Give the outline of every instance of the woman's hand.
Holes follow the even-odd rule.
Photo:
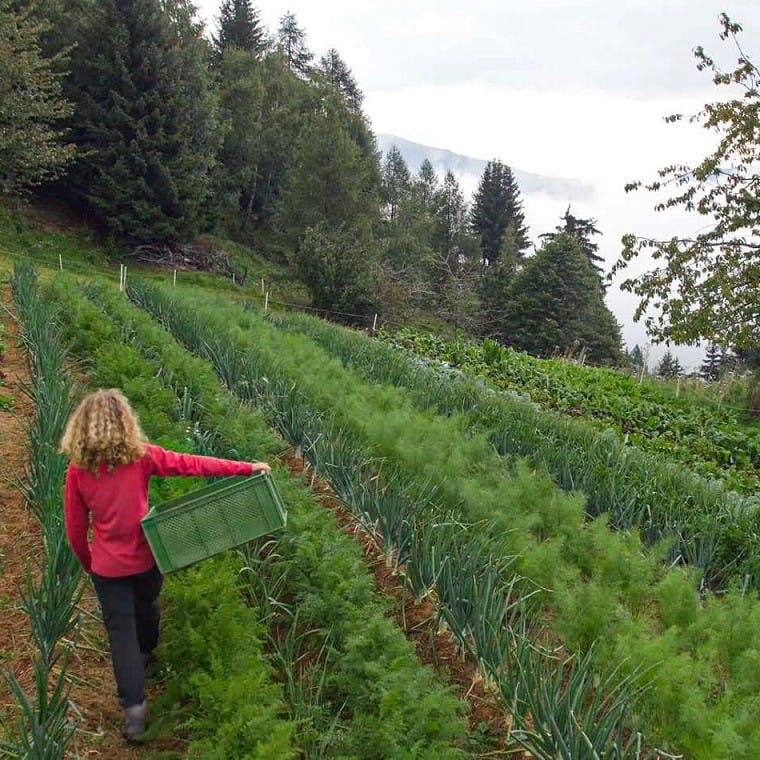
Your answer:
[[[271,472],[271,468],[269,464],[264,462],[252,462],[252,475],[258,472],[262,472],[268,476]]]

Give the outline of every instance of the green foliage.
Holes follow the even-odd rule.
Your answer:
[[[14,674],[5,677],[20,709],[14,730],[15,741],[0,743],[0,748],[23,757],[56,758],[66,754],[73,742],[75,727],[67,713],[70,684],[66,673],[72,657],[70,650],[62,646],[63,641],[75,639],[79,622],[78,605],[81,594],[81,568],[66,540],[60,505],[66,462],[57,449],[66,422],[74,406],[76,387],[68,372],[68,352],[55,319],[56,309],[40,300],[36,273],[27,261],[15,267],[11,284],[21,329],[21,335],[29,356],[30,384],[21,388],[35,405],[34,418],[28,429],[30,449],[26,476],[20,486],[42,530],[43,541],[42,554],[34,566],[28,562],[20,591],[22,609],[28,617],[31,636],[35,646],[32,658],[35,690],[33,696],[27,695]]]
[[[705,338],[745,350],[758,347],[758,318],[760,310],[755,283],[759,249],[756,238],[760,229],[760,206],[757,199],[760,115],[760,70],[746,55],[737,37],[743,28],[722,12],[720,39],[733,41],[738,58],[734,70],[725,71],[698,45],[694,50],[698,70],[711,72],[714,85],[736,89],[689,118],[716,136],[715,148],[701,161],[693,165],[674,164],[660,169],[657,179],[644,187],[658,194],[671,184],[676,192],[668,197],[659,196],[655,211],[682,208],[706,218],[690,226],[701,228],[699,234],[662,240],[628,234],[623,239],[623,252],[613,268],[613,274],[626,268],[643,251],[660,261],[655,269],[625,278],[620,287],[638,296],[637,320],[646,314],[647,329],[655,339],[689,343]],[[626,186],[627,192],[642,187],[638,180]],[[679,122],[683,117],[679,113],[666,118],[670,122]]]
[[[538,356],[550,356],[556,353],[564,353],[580,345],[586,347],[592,362],[600,364],[619,364],[622,360],[620,327],[604,303],[597,276],[591,264],[575,238],[562,234],[546,244],[537,254],[529,259],[513,280],[502,328],[506,342],[510,345]]]
[[[634,533],[622,532],[611,542],[605,519],[597,519],[578,531],[579,521],[543,480],[538,481],[525,469],[511,482],[505,502],[521,507],[510,515],[509,533],[501,539],[507,550],[521,551],[520,569],[543,587],[553,590],[541,599],[553,600],[552,627],[579,643],[597,638],[601,662],[619,663],[635,651],[637,655],[621,674],[632,673],[635,665],[654,675],[653,689],[644,695],[641,710],[646,725],[659,726],[657,737],[671,746],[693,748],[696,757],[733,755],[751,757],[757,731],[747,716],[756,709],[751,677],[746,683],[738,661],[754,661],[757,635],[752,621],[759,608],[755,594],[709,597],[704,607],[695,591],[696,573],[673,569],[666,573],[656,569],[667,546],[648,553]],[[436,373],[363,336],[301,315],[276,319],[278,324],[308,333],[348,365],[375,380],[416,387],[417,405],[427,406],[432,398],[443,413],[475,405],[475,388],[446,373]],[[662,483],[656,476],[657,466],[650,460],[640,470],[641,493],[650,505],[664,505],[670,487],[674,506],[694,497],[694,505],[684,507],[682,517],[696,543],[709,526],[694,518],[697,508],[712,513],[726,508],[708,500],[700,506],[699,483],[675,485],[676,472],[663,472]],[[715,564],[729,569],[740,556],[749,572],[757,551],[753,543],[757,530],[752,525],[753,509],[739,518],[731,509],[725,513]],[[529,449],[559,450],[562,445],[536,415],[517,413],[517,404],[494,405],[490,419],[502,419],[513,438],[525,437]],[[628,376],[556,362],[542,362],[524,357],[547,380],[551,375],[545,368],[570,369],[570,375],[589,376],[589,387],[597,387],[601,375],[663,397],[666,389],[641,385]],[[512,353],[490,342],[470,355],[461,341],[455,345],[463,357],[498,369],[502,356]],[[604,451],[608,437],[593,436],[579,446],[578,459],[586,462]],[[626,500],[628,484],[617,476],[611,479],[608,496]],[[468,496],[496,505],[496,499],[468,487]],[[540,546],[523,549],[536,529],[544,536]],[[607,474],[613,469],[603,456],[596,475]],[[482,425],[490,418],[482,409],[472,418]],[[568,485],[579,486],[578,469],[573,469]],[[432,456],[429,447],[418,461],[420,467]],[[633,468],[637,457],[626,451],[627,466]],[[724,673],[723,686],[716,686],[714,673]],[[438,445],[447,446],[440,432],[433,436]],[[680,667],[688,672],[686,678],[673,677]],[[693,407],[696,402],[679,397],[679,403]],[[450,552],[437,536],[440,551]],[[730,527],[738,519],[735,538]],[[747,607],[736,607],[739,597]],[[367,402],[360,415],[367,416]]]
[[[471,225],[480,242],[482,260],[489,265],[500,259],[503,250],[504,236],[509,228],[514,239],[514,249],[519,259],[528,247],[529,242],[517,183],[510,167],[505,165],[501,161],[494,159],[487,164],[474,197],[471,218]]]
[[[65,143],[61,121],[72,113],[72,105],[63,98],[60,77],[54,70],[64,59],[62,55],[47,58],[41,50],[41,38],[48,27],[36,20],[31,7],[21,7],[13,0],[0,0],[0,193],[8,194],[23,192],[34,186],[56,178],[73,158],[73,146]]]
[[[299,627],[293,635],[308,647],[306,656],[330,650],[324,668],[305,668],[285,654],[276,658],[293,700],[316,700],[310,707],[291,703],[291,715],[298,720],[296,740],[346,756],[368,736],[383,737],[392,731],[399,757],[423,757],[434,751],[450,758],[459,755],[450,745],[460,743],[464,729],[459,702],[437,684],[428,668],[421,668],[412,650],[394,624],[385,620],[385,607],[376,600],[359,545],[349,536],[337,531],[329,513],[315,507],[305,488],[283,481],[280,486],[290,510],[289,523],[274,552],[257,561],[255,548],[247,552],[248,570],[240,577],[250,579],[249,596],[256,599],[260,588],[268,610],[267,621],[277,629],[288,628],[288,602],[297,600]],[[187,718],[183,724],[193,732],[192,757],[268,757],[273,750],[265,745],[258,755],[256,735],[267,725],[266,716],[247,708],[246,699],[260,690],[259,671],[244,664],[251,677],[234,673],[228,678],[228,665],[239,660],[228,656],[228,640],[237,638],[229,629],[239,621],[249,631],[248,619],[223,604],[219,613],[226,622],[208,622],[219,634],[218,645],[206,643],[212,636],[197,621],[184,623],[192,635],[181,629],[177,656],[167,653],[172,662],[198,661],[202,667],[188,678],[186,666],[170,679],[166,700],[187,700],[204,706],[203,714]],[[182,403],[192,410],[191,419],[206,421],[225,410],[218,432],[211,441],[212,453],[225,453],[226,443],[235,432],[243,454],[251,458],[262,442],[253,440],[252,431],[262,429],[252,409],[236,405],[209,374],[208,365],[180,350],[159,326],[127,304],[113,289],[100,285],[86,289],[105,322],[116,316],[114,328],[130,345],[122,346],[130,365],[135,365],[149,387],[158,368],[162,381],[188,382],[199,403]],[[395,660],[377,689],[368,691],[363,672],[352,672],[346,665],[358,659],[349,656],[351,636],[378,621],[362,652],[364,667],[373,667],[371,657],[382,660],[391,653]],[[139,405],[152,439],[168,402],[152,391]],[[204,621],[222,595],[213,588],[209,596],[204,579],[193,578],[189,586],[204,604],[196,611]],[[56,294],[67,306],[82,298],[71,278],[60,276]],[[113,366],[117,343],[106,342],[95,350],[101,373]],[[266,577],[269,570],[288,585],[274,587]],[[169,432],[175,435],[187,418],[184,411]],[[187,651],[187,647],[205,647],[203,656]],[[73,314],[87,312],[82,306],[64,310]],[[241,435],[248,427],[248,439]]]
[[[465,371],[469,374],[488,378],[498,389],[526,396],[538,404],[571,416],[583,415],[587,424],[594,425],[601,432],[613,427],[632,444],[666,459],[681,462],[708,478],[722,478],[732,490],[750,493],[757,489],[757,467],[760,462],[760,433],[757,424],[743,421],[736,408],[745,397],[743,389],[731,392],[741,394],[727,403],[702,392],[696,393],[683,384],[677,396],[673,386],[649,379],[642,380],[625,372],[582,366],[570,361],[536,359],[526,354],[484,342],[440,339],[430,334],[401,331],[394,342],[423,355]]]
[[[192,20],[192,8],[183,0],[164,5],[156,0],[139,0],[133,3],[109,0],[96,4],[82,20],[78,45],[72,53],[68,93],[76,107],[72,135],[82,154],[71,176],[71,187],[87,202],[99,223],[121,241],[133,244],[145,243],[172,244],[189,240],[197,231],[208,213],[210,173],[218,143],[206,69],[208,50],[200,28]]]
[[[218,33],[213,40],[216,55],[221,58],[232,47],[256,56],[261,55],[267,46],[267,41],[258,10],[252,5],[251,0],[223,0],[219,10]]]
[[[320,106],[307,114],[301,125],[292,160],[284,184],[280,208],[277,215],[276,224],[289,244],[297,249],[307,230],[323,223],[332,229],[339,230],[345,226],[358,226],[375,221],[378,211],[379,170],[372,147],[359,145],[352,131],[353,116],[347,113],[345,103],[331,90],[322,93]]]
[[[184,724],[193,732],[188,757],[228,759],[234,757],[249,760],[271,758],[295,758],[298,754],[294,746],[295,725],[283,717],[285,709],[280,688],[272,682],[273,673],[265,658],[262,645],[263,631],[258,618],[258,609],[246,605],[236,586],[237,563],[229,556],[209,561],[167,578],[167,592],[169,599],[159,656],[178,677],[171,678],[167,689],[159,698],[159,706],[190,702],[194,707]]]
[[[306,231],[299,253],[297,265],[299,275],[309,287],[315,307],[346,314],[341,318],[349,323],[364,315],[370,315],[378,308],[375,296],[377,245],[367,230],[359,227],[353,227],[335,232],[325,224],[321,223]]]

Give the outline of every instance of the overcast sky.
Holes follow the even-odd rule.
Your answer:
[[[712,144],[709,134],[691,125],[665,125],[663,116],[675,112],[692,113],[721,94],[706,72],[697,72],[692,49],[699,44],[728,67],[736,58],[733,46],[719,40],[718,15],[724,11],[744,26],[741,42],[755,62],[760,61],[760,0],[523,0],[383,0],[277,1],[254,3],[270,32],[275,32],[284,12],[293,11],[307,36],[307,43],[317,57],[333,46],[348,64],[365,96],[364,109],[376,131],[482,159],[497,158],[524,171],[579,179],[595,188],[593,200],[572,203],[575,214],[596,218],[603,235],[598,242],[609,266],[617,259],[622,233],[670,235],[694,233],[705,221],[678,213],[654,214],[651,196],[623,193],[626,181],[651,178],[662,165],[701,158]],[[568,204],[538,196],[525,198],[526,220],[534,237],[553,228]],[[643,327],[632,322],[635,300],[612,286],[606,300],[622,324],[625,343],[646,342]],[[200,16],[214,28],[220,0],[198,1]],[[684,365],[698,362],[695,351],[678,351]]]

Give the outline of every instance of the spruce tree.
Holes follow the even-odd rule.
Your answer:
[[[705,357],[701,365],[699,372],[699,377],[709,382],[717,381],[720,377],[722,368],[722,351],[714,342],[710,342],[707,347]]]
[[[497,260],[501,254],[503,238],[508,225],[512,225],[512,233],[515,239],[518,256],[522,257],[523,252],[530,246],[517,184],[510,168],[497,160],[492,160],[487,164],[474,197],[471,219],[471,225],[474,232],[479,239],[483,263],[487,265]]]
[[[16,10],[17,3],[12,0],[0,0],[0,194],[20,193],[60,175],[73,156],[73,146],[66,143],[61,121],[73,111],[71,104],[63,97],[60,79],[53,70],[62,56],[48,58],[41,52],[41,39],[47,28],[33,17],[30,8]]]
[[[684,370],[679,361],[670,350],[667,350],[655,368],[655,374],[660,377],[668,379],[674,379],[684,374]]]
[[[555,232],[541,234],[541,238],[549,241],[559,234],[567,234],[577,239],[584,253],[587,257],[599,276],[600,286],[606,290],[608,283],[604,282],[604,268],[599,264],[605,261],[598,253],[599,246],[592,240],[593,236],[602,234],[597,227],[597,220],[592,218],[586,219],[578,217],[572,214],[569,206],[561,218],[563,223],[557,226]]]
[[[77,105],[72,133],[82,155],[70,177],[73,191],[89,206],[96,220],[111,234],[129,244],[151,243],[170,246],[190,240],[207,218],[210,196],[210,177],[217,146],[207,73],[208,45],[202,37],[202,28],[192,20],[192,7],[187,1],[163,2],[159,0],[103,0],[97,3],[84,23],[79,45],[73,52],[68,92]]]
[[[245,51],[258,57],[264,52],[267,46],[266,34],[260,19],[259,11],[255,9],[250,0],[224,0],[221,6],[218,27],[218,34],[212,39],[217,57],[221,58],[227,49],[232,47]]]
[[[505,342],[514,347],[542,357],[566,353],[579,345],[586,347],[589,361],[594,364],[619,365],[622,361],[620,326],[604,303],[603,296],[597,285],[597,275],[575,238],[562,234],[547,243],[533,256],[527,260],[510,285],[502,329]]]
[[[356,112],[360,110],[363,99],[363,95],[350,69],[342,59],[336,49],[332,48],[320,59],[320,68],[327,80],[342,96],[351,111]]]
[[[284,59],[286,65],[293,73],[303,76],[310,74],[313,55],[307,48],[305,32],[299,27],[295,14],[287,13],[281,18],[278,33],[278,47]]]

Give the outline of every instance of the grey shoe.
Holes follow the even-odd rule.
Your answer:
[[[144,733],[148,710],[146,699],[141,703],[124,708],[125,721],[120,732],[127,741],[136,741]]]

